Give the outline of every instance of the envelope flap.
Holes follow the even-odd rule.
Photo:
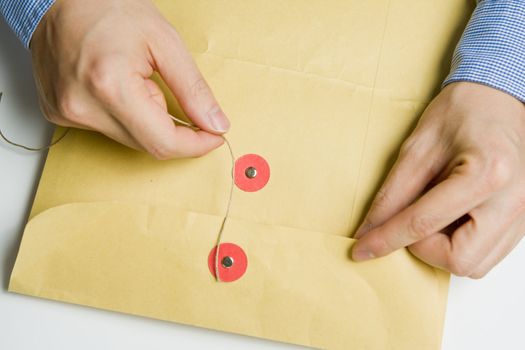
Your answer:
[[[222,217],[166,206],[154,206],[131,202],[108,201],[104,202],[73,203],[51,208],[33,217],[26,227],[18,258],[11,278],[10,291],[178,322],[323,348],[342,349],[349,344],[367,344],[369,349],[438,348],[441,336],[448,280],[446,273],[419,263],[406,251],[399,251],[387,257],[364,264],[351,262],[349,254],[353,239],[330,234],[230,218],[225,225],[226,240],[241,246],[248,258],[247,272],[236,282],[217,284],[209,270],[207,263]]]

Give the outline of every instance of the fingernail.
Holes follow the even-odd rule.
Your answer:
[[[220,132],[226,132],[229,128],[230,124],[225,115],[219,107],[215,107],[208,115],[211,126],[215,131]]]
[[[371,252],[367,250],[353,250],[352,255],[353,260],[356,261],[362,261],[369,260],[375,258],[375,255]]]

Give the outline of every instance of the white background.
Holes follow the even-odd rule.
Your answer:
[[[17,252],[23,228],[28,214],[43,164],[44,154],[21,151],[0,142],[0,349],[193,349],[299,349],[300,347],[201,329],[50,301],[13,294],[6,291],[9,277]],[[525,243],[522,243],[498,266],[484,279],[475,281],[467,279],[453,278],[451,284],[442,350],[525,349]],[[30,55],[11,33],[5,23],[0,18],[0,91],[4,91],[4,97],[0,105],[0,127],[11,138],[27,145],[39,146],[47,143],[51,134],[51,127],[43,119],[39,110],[32,75]]]

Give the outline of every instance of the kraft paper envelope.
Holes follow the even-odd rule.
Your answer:
[[[230,216],[225,225],[223,241],[240,248],[247,258],[246,270],[235,282],[217,282],[210,271],[207,259],[215,244],[227,203],[231,178],[231,160],[226,144],[200,158],[158,161],[143,153],[130,150],[98,134],[75,129],[49,153],[8,289],[14,292],[247,335],[327,349],[436,349],[440,348],[449,274],[424,264],[403,250],[371,262],[355,263],[350,259],[351,238],[402,145],[448,71],[451,53],[472,10],[473,1],[447,0],[228,0],[158,0],[158,6],[179,31],[232,123],[228,137],[236,159],[248,154],[260,156],[268,163],[270,178],[264,187],[250,192],[234,186]],[[168,97],[173,115],[182,116],[172,96]],[[238,268],[236,259],[229,268]]]

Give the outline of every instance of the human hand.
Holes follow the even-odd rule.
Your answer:
[[[447,85],[427,108],[414,131],[403,144],[396,162],[376,196],[367,215],[355,235],[358,240],[353,247],[352,256],[357,261],[383,256],[405,246],[418,258],[429,264],[449,271],[457,275],[481,278],[512,250],[525,233],[525,106],[517,99],[501,91],[479,84],[463,82]]]
[[[224,141],[220,135],[228,130],[229,123],[175,29],[167,22],[149,0],[58,0],[44,17],[34,34],[31,44],[34,72],[42,110],[46,118],[55,124],[98,131],[115,140],[132,148],[145,150],[159,159],[200,156],[221,145]],[[154,71],[158,71],[173,93],[188,117],[202,130],[196,131],[187,127],[175,126],[168,113],[165,99],[158,85],[150,78]]]

